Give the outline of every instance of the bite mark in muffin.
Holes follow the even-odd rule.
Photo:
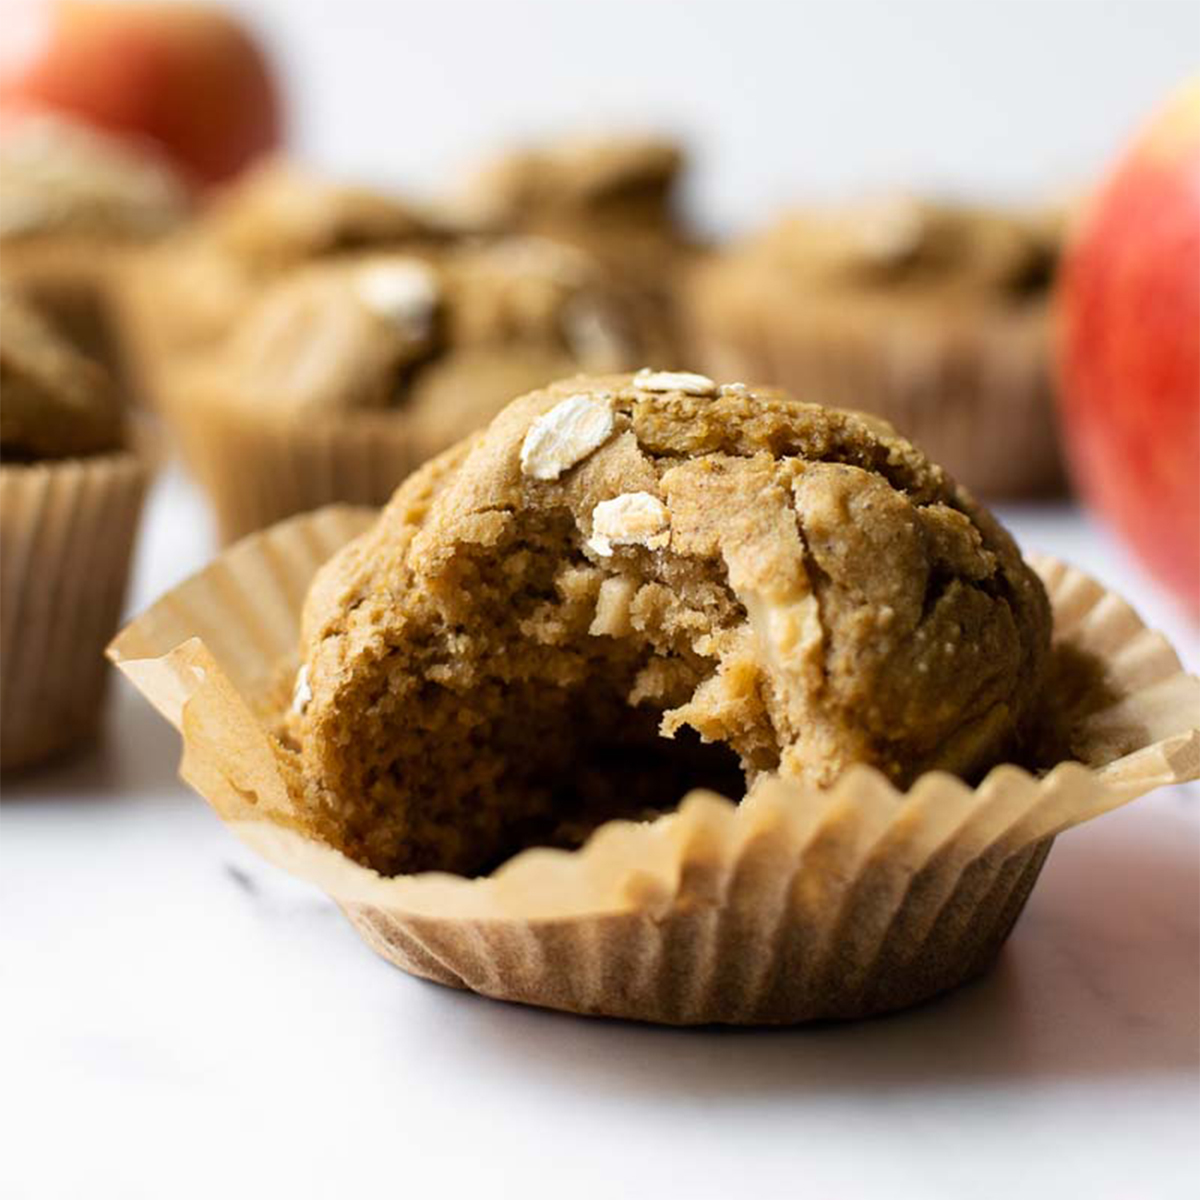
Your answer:
[[[336,556],[320,575],[305,610],[304,653],[312,699],[290,722],[304,782],[306,816],[319,836],[386,874],[436,869],[475,874],[529,844],[569,844],[614,816],[642,817],[673,807],[688,788],[703,785],[737,796],[767,773],[827,786],[853,763],[871,763],[902,786],[932,767],[972,777],[1014,749],[1026,733],[1048,655],[1050,616],[1044,592],[1003,529],[941,470],[879,420],[803,403],[768,388],[647,391],[634,375],[569,379],[515,401],[478,438],[426,466],[401,487],[375,527]],[[567,403],[605,409],[612,429],[551,475],[522,469],[529,433]],[[635,495],[636,537],[613,537],[602,514],[628,512]]]

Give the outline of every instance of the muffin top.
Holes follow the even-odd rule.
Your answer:
[[[648,349],[634,298],[627,297],[594,260],[580,250],[541,238],[514,237],[416,254],[376,253],[315,264],[284,274],[250,307],[232,336],[222,363],[226,394],[245,403],[292,413],[404,407],[409,412],[427,409],[429,422],[453,427],[452,441],[481,420],[464,424],[462,411],[482,389],[488,398],[483,421],[514,394],[580,368],[611,370],[629,365]]]
[[[683,154],[673,142],[653,137],[576,138],[515,150],[486,165],[468,185],[463,206],[482,224],[510,229],[548,229],[583,223],[597,232],[616,229],[656,228],[664,231],[673,228],[672,195],[683,164]]]
[[[434,235],[432,220],[402,199],[373,189],[322,179],[284,161],[275,160],[254,170],[220,194],[196,227],[196,235],[214,248],[257,268],[272,269],[343,251],[355,251],[367,247],[408,242]]]
[[[301,671],[290,721],[312,831],[384,873],[437,869],[478,873],[530,843],[571,844],[604,820],[672,809],[690,786],[707,785],[737,796],[763,774],[827,786],[852,763],[870,763],[901,785],[933,767],[973,776],[1013,750],[1031,713],[1048,653],[1050,618],[1044,590],[998,523],[911,445],[874,417],[798,402],[780,392],[678,372],[567,379],[511,403],[482,434],[426,466],[400,488],[373,528],[334,557],[315,580],[305,608]]]
[[[5,288],[0,289],[0,459],[6,462],[21,462],[98,454],[123,446],[123,423],[118,402],[104,370],[65,341],[41,315]]]
[[[8,119],[0,135],[0,238],[11,241],[32,236],[69,233],[116,239],[138,239],[160,235],[177,224],[188,208],[187,191],[176,174],[149,153],[60,117],[37,113]]]
[[[826,288],[857,292],[943,295],[956,300],[969,296],[1014,300],[1046,295],[1056,264],[1060,234],[1059,223],[1052,212],[1003,212],[896,196],[825,211],[815,210],[790,216],[752,242],[752,252]]]
[[[132,281],[144,305],[151,305],[159,338],[182,355],[209,347],[226,336],[267,285],[282,274],[306,263],[365,253],[368,249],[422,246],[439,241],[443,235],[422,213],[402,200],[374,190],[336,183],[312,176],[285,162],[274,161],[251,172],[224,190],[198,219],[143,257]]]
[[[406,371],[431,351],[442,294],[438,277],[431,265],[409,255],[379,255],[356,261],[305,265],[267,286],[234,328],[221,365],[231,382],[233,395],[256,406],[297,412],[386,407],[396,403],[400,383]]]

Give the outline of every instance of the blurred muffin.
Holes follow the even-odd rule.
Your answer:
[[[476,229],[541,234],[584,248],[622,277],[628,286],[639,288],[655,304],[664,325],[673,322],[676,283],[697,244],[678,212],[678,187],[686,160],[676,143],[653,136],[576,137],[513,150],[480,167],[458,198],[460,218]]]
[[[974,777],[1021,746],[1049,657],[1050,613],[1044,589],[1004,530],[942,471],[880,421],[690,374],[642,371],[635,375],[570,378],[511,403],[479,440],[408,481],[371,530],[330,560],[311,589],[304,616],[304,675],[292,720],[314,835],[383,874],[443,870],[474,875],[531,844],[577,844],[604,820],[653,815],[695,785],[737,796],[768,775],[815,788],[831,785],[853,764],[869,763],[902,787],[930,769]]]
[[[0,130],[0,250],[6,281],[28,296],[75,345],[113,370],[118,366],[108,294],[111,281],[130,250],[155,241],[179,225],[188,210],[188,194],[182,182],[161,160],[131,143],[105,135],[63,117],[40,113],[24,113],[6,118]]]
[[[438,240],[439,234],[429,218],[401,200],[373,190],[320,179],[287,162],[273,161],[252,171],[218,195],[198,219],[133,262],[124,274],[119,299],[120,332],[142,390],[156,406],[169,405],[174,367],[217,346],[268,283],[302,263],[359,252],[368,248],[418,245]]]
[[[676,186],[683,166],[683,153],[674,143],[658,138],[576,138],[513,150],[484,165],[469,183],[462,201],[476,221],[487,226],[566,236],[651,233],[669,242],[680,237],[674,206]]]
[[[579,370],[628,368],[664,353],[655,315],[639,292],[631,292],[582,250],[539,237],[461,244],[419,254],[371,253],[302,267],[279,278],[250,306],[218,353],[180,376],[171,411],[186,457],[212,497],[222,538],[232,539],[292,514],[334,501],[382,504],[409,470],[487,421],[512,396]]]
[[[966,485],[991,498],[1030,496],[1059,492],[1064,482],[1053,415],[1049,362],[1050,288],[1058,254],[1060,225],[1055,214],[1005,213],[898,198],[846,209],[798,214],[699,266],[685,292],[688,343],[704,368],[727,376],[766,379],[813,401],[859,408],[885,417]]]
[[[104,369],[72,347],[49,322],[6,289],[0,291],[0,601],[0,767],[7,769],[36,763],[87,738],[98,722],[106,670],[102,652],[118,621],[146,478],[144,464],[131,452],[117,396]]]

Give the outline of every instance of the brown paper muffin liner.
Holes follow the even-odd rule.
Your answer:
[[[358,412],[300,417],[255,409],[251,404],[227,402],[220,393],[209,391],[205,372],[183,372],[160,394],[159,405],[184,461],[205,490],[213,506],[219,539],[225,545],[291,516],[334,503],[382,506],[399,484],[424,458],[402,413]]]
[[[1200,775],[1200,681],[1186,675],[1164,638],[1145,629],[1126,604],[1081,573],[1049,559],[1036,563],[1052,597],[1058,641],[1104,664],[1104,700],[1074,730],[1080,761],[1064,762],[1039,779],[1013,764],[998,766],[975,788],[940,772],[924,776],[904,794],[871,769],[854,769],[826,792],[769,779],[736,805],[711,793],[692,793],[675,812],[648,823],[609,822],[578,851],[526,849],[487,878],[469,879],[437,873],[385,878],[297,831],[286,752],[262,723],[283,666],[294,666],[301,606],[309,580],[321,562],[373,519],[369,513],[337,507],[288,521],[240,543],[156,604],[115,639],[109,654],[183,736],[182,773],[244,841],[273,863],[327,891],[374,950],[413,974],[494,997],[572,1011],[669,1023],[776,1023],[859,1016],[908,1005],[962,982],[986,967],[1013,927],[1056,835],[1160,785]]]
[[[819,295],[807,300],[766,277],[741,275],[723,264],[710,264],[697,272],[685,290],[687,338],[695,362],[712,377],[780,386],[802,399],[881,415],[975,493],[994,500],[1062,494],[1066,479],[1058,440],[1050,365],[1050,319],[1046,305],[932,310],[894,298],[890,304],[849,297],[826,303]]]
[[[86,739],[97,726],[108,669],[103,650],[118,624],[150,464],[140,450],[59,462],[0,466],[0,767],[7,770],[37,763]]]

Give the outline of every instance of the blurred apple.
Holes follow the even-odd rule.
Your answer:
[[[1116,528],[1157,576],[1181,596],[1194,616],[1200,616],[1200,81],[1198,77],[1179,89],[1135,141],[1085,211],[1060,275],[1061,328],[1058,354],[1063,426],[1071,468],[1084,498]]]
[[[188,178],[206,185],[227,180],[255,158],[276,147],[281,137],[281,106],[266,58],[249,33],[221,9],[200,4],[92,2],[85,0],[43,0],[31,3],[6,0],[5,45],[0,60],[0,105],[62,110],[111,132],[154,143]]]

